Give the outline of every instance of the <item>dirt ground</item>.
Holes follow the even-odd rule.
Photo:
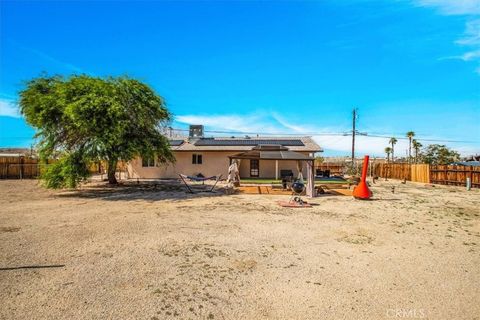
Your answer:
[[[463,188],[383,181],[373,185],[374,201],[361,201],[345,196],[325,196],[312,200],[313,208],[296,209],[279,207],[275,202],[289,196],[248,195],[188,195],[179,185],[106,187],[100,184],[91,184],[78,191],[47,191],[38,186],[36,181],[0,181],[0,319],[382,319],[480,319],[480,190],[467,191]]]

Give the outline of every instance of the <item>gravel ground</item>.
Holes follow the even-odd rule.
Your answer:
[[[384,181],[374,184],[374,201],[360,201],[344,196],[326,196],[312,200],[315,206],[303,209],[280,208],[275,202],[289,196],[237,195],[188,195],[176,184],[157,186],[133,185],[111,188],[99,183],[92,183],[77,191],[45,191],[34,181],[0,181],[0,319],[352,319],[480,319],[480,190],[467,191],[462,188]]]

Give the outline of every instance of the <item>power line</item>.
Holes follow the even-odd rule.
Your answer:
[[[234,134],[241,135],[259,135],[266,136],[264,135],[281,136],[308,136],[312,135],[319,136],[325,135],[326,136],[334,135],[343,136],[351,135],[351,131],[339,132],[311,132],[293,133],[271,132],[265,132],[255,131],[257,132],[249,131],[235,131],[213,130],[204,130],[205,133],[212,133],[225,134],[236,135]],[[189,129],[183,129],[171,128],[175,131],[180,131],[189,132]]]
[[[437,139],[421,138],[415,137],[415,140],[420,141],[442,142],[462,143],[475,143],[479,141],[458,140],[453,140]],[[365,136],[370,137],[386,138],[388,139],[392,137],[392,136],[383,135],[375,134],[368,134]],[[395,137],[396,139],[405,140],[409,140],[408,138],[404,137]]]
[[[204,130],[205,133],[233,134],[246,135],[257,135],[290,136],[348,136],[352,135],[352,131],[340,132],[312,132],[290,133],[286,133],[278,132],[274,133],[270,132],[262,132],[232,131]],[[445,142],[458,143],[475,143],[479,141],[459,140],[437,139],[424,138],[416,137],[415,139],[418,141]],[[355,134],[369,138],[383,138],[388,139],[393,137],[389,135],[371,134],[367,132],[360,132],[356,129]],[[400,137],[396,137],[397,139],[404,140],[408,140],[408,138]],[[180,129],[177,131],[188,131],[188,129]]]
[[[272,136],[343,136],[347,137],[352,135],[352,131],[336,132],[303,132],[299,133],[279,132],[263,132],[233,131],[211,130],[204,130],[205,133],[223,134],[236,135],[249,135]],[[416,137],[416,141],[437,142],[460,143],[478,143],[478,141],[461,140],[439,139],[435,139]],[[392,137],[392,135],[370,134],[367,132],[360,132],[356,129],[355,135],[359,135],[368,138],[383,138],[388,139]],[[12,137],[2,136],[1,139],[35,139],[30,136],[16,136]],[[188,132],[189,129],[173,128],[171,129],[175,131],[179,131]],[[409,140],[405,137],[395,137],[396,139],[403,140]]]

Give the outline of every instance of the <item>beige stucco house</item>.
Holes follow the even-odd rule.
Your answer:
[[[311,157],[317,152],[323,151],[310,137],[244,137],[240,138],[232,137],[227,138],[221,137],[208,138],[192,136],[184,139],[170,140],[171,146],[176,158],[176,163],[167,165],[160,164],[154,159],[148,159],[136,158],[128,164],[128,174],[130,178],[178,178],[180,174],[192,176],[200,174],[206,177],[222,175],[226,179],[231,161],[230,157],[249,151],[260,146],[282,146],[282,150],[294,151]],[[299,162],[295,160],[277,160],[245,159],[240,161],[239,169],[241,178],[257,177],[262,178],[277,178],[281,176],[282,170],[291,170],[294,175],[298,175]],[[303,165],[302,174],[306,174],[306,169]]]

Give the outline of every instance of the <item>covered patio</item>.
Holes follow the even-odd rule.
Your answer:
[[[279,176],[279,161],[297,161],[297,172],[298,170],[297,178],[303,178],[302,170],[303,168],[303,163],[306,163],[306,181],[307,179],[306,188],[306,197],[315,197],[314,164],[314,157],[309,156],[298,152],[291,151],[286,147],[278,145],[258,145],[251,150],[241,153],[229,156],[230,164],[237,160],[238,167],[242,160],[275,160],[275,179],[278,180]]]

